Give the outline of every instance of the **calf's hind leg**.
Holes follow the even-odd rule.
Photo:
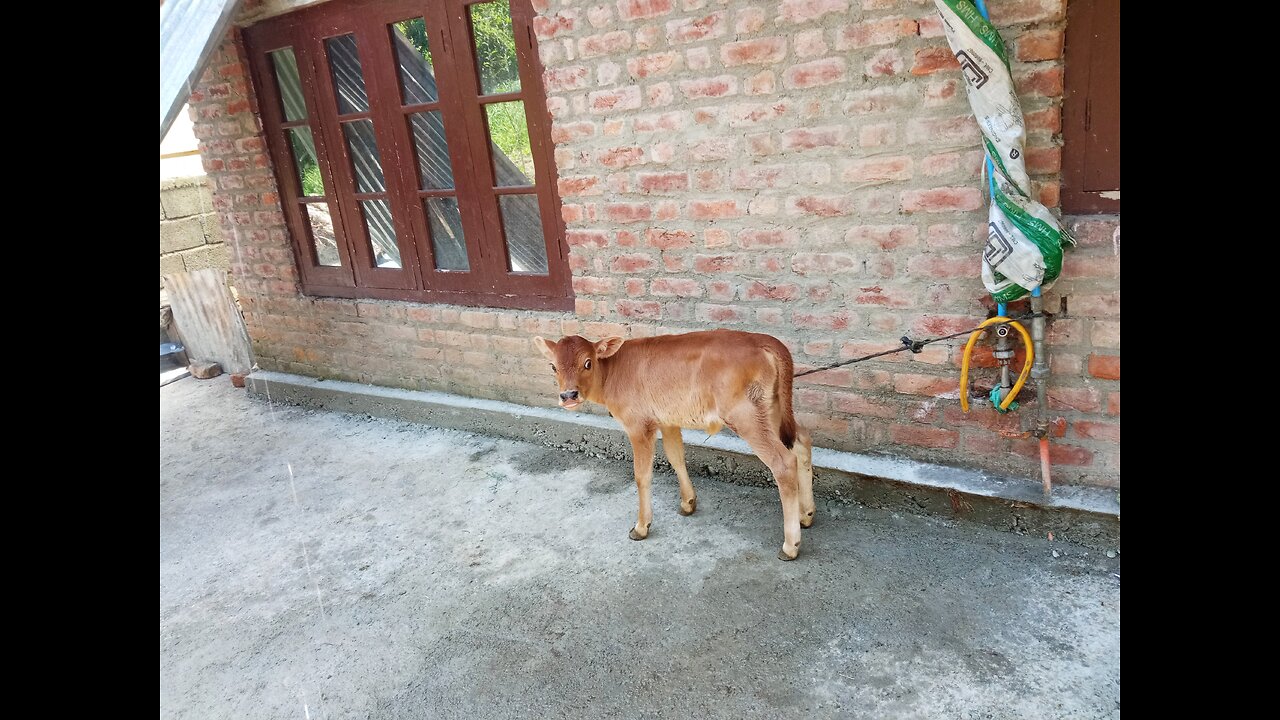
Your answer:
[[[662,442],[665,453],[679,481],[680,497],[680,515],[687,516],[692,514],[696,511],[697,501],[695,492],[686,468],[684,449],[680,426],[663,426],[662,431]]]

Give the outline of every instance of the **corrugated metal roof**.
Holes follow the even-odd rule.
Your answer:
[[[192,85],[198,80],[206,62],[229,28],[240,0],[167,0],[160,7],[160,137],[162,141],[170,125],[189,96]]]

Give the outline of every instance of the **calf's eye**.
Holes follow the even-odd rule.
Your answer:
[[[587,360],[584,365],[584,369],[590,370],[591,366],[591,361]]]

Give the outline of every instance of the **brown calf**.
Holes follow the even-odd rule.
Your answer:
[[[801,528],[812,526],[815,510],[812,488],[811,439],[808,431],[796,424],[792,409],[793,362],[789,350],[774,337],[728,329],[628,340],[613,336],[594,343],[579,336],[569,336],[555,342],[536,337],[535,344],[551,362],[560,387],[560,406],[574,411],[584,400],[601,404],[621,423],[633,446],[634,469],[639,495],[639,517],[629,536],[634,540],[646,539],[652,522],[651,481],[656,431],[661,430],[664,450],[680,481],[680,515],[690,515],[696,510],[696,496],[685,465],[681,428],[702,429],[713,435],[726,425],[744,439],[772,472],[777,483],[783,508],[784,542],[778,558],[791,561],[798,556]]]

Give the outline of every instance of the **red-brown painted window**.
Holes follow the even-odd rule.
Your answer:
[[[1065,98],[1063,116],[1064,133],[1062,206],[1065,213],[1118,213],[1120,206],[1120,0],[1072,0],[1068,5],[1068,20],[1065,43]]]
[[[541,72],[530,24],[533,16],[529,0],[390,0],[337,0],[254,25],[244,33],[261,113],[306,293],[318,295],[399,299],[524,308],[572,308],[572,303]]]

